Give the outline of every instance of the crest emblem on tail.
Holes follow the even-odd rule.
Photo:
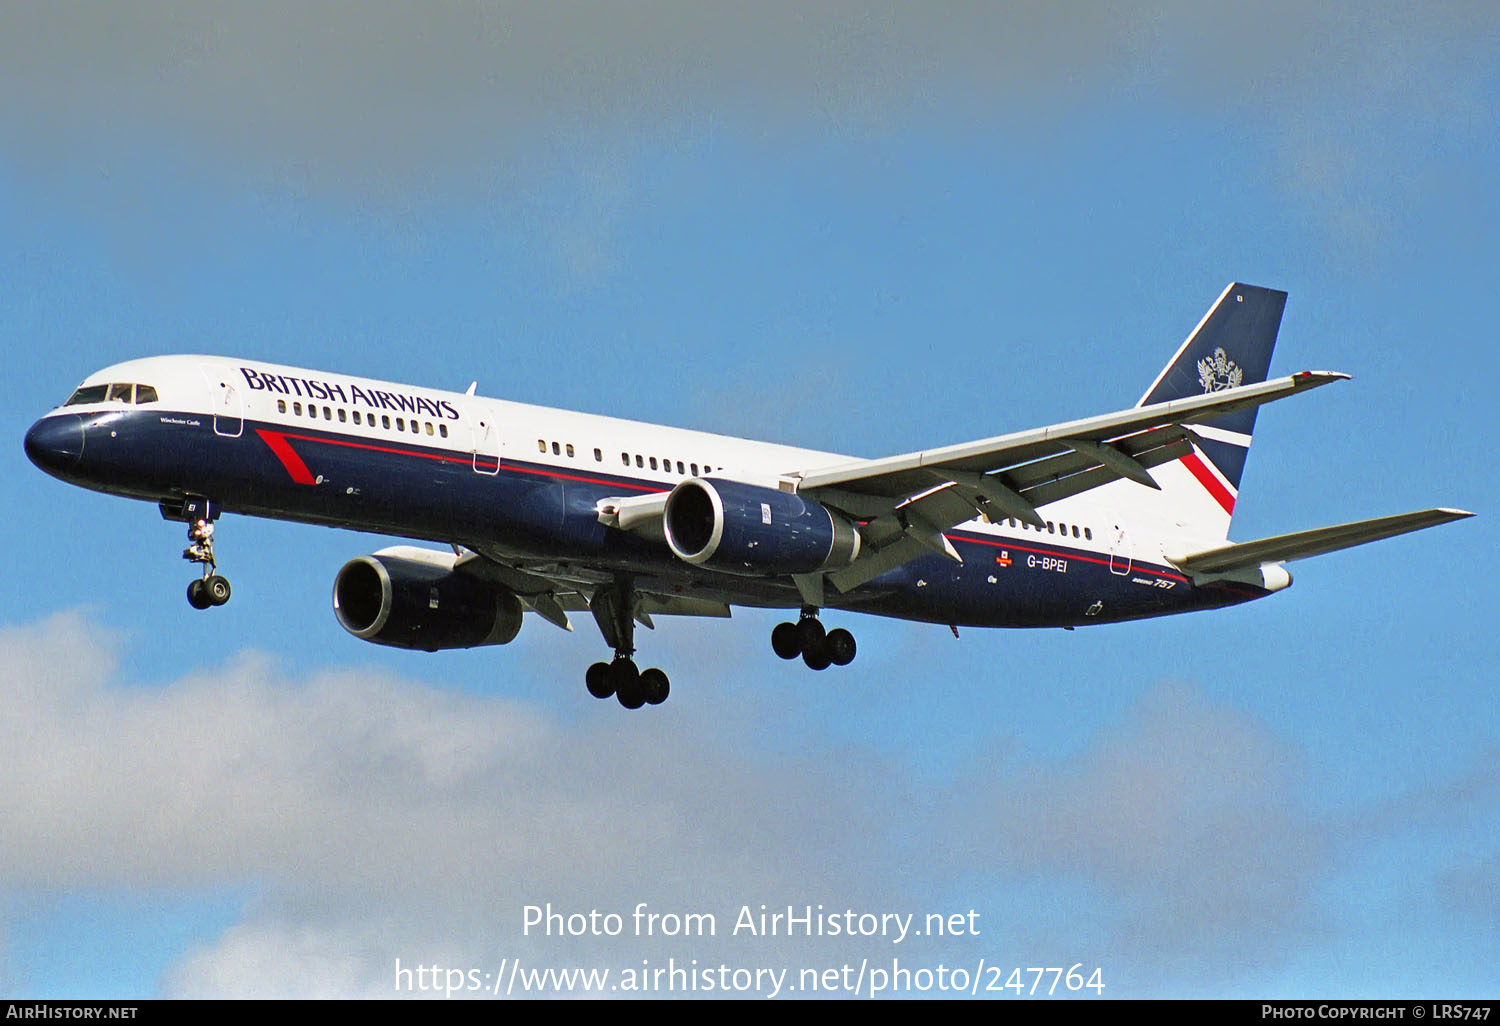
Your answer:
[[[1243,371],[1234,361],[1230,360],[1222,347],[1217,347],[1212,356],[1198,360],[1197,364],[1199,379],[1205,393],[1210,393],[1239,386],[1243,378]]]

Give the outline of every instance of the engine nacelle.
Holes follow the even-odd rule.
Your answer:
[[[515,638],[521,626],[524,611],[516,595],[495,584],[460,573],[438,563],[383,554],[358,557],[343,566],[336,577],[333,594],[334,609],[339,623],[356,637],[379,644],[426,651],[506,644]]]
[[[690,563],[730,573],[749,575],[804,573],[846,566],[859,556],[860,534],[851,522],[816,502],[789,493],[728,480],[695,478],[679,483],[667,498],[663,518],[664,534],[674,554]]]

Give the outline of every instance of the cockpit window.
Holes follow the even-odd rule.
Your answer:
[[[158,401],[158,393],[153,386],[128,383],[111,383],[111,384],[81,387],[66,401],[65,406],[92,404],[107,401],[114,401],[129,404],[144,404]]]
[[[64,405],[81,405],[97,403],[104,401],[109,387],[108,384],[78,388]]]

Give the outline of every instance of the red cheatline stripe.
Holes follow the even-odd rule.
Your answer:
[[[462,464],[471,464],[473,456],[456,456],[448,453],[416,451],[328,437],[300,434],[272,432],[257,428],[257,432],[283,463],[297,483],[306,484],[315,483],[310,471],[288,444],[287,439],[291,439]],[[527,473],[650,493],[667,490],[659,486],[644,485],[562,473],[544,468],[523,467],[512,463],[504,468],[513,472]],[[481,469],[499,468],[499,462],[496,457],[481,457],[477,463]]]
[[[257,434],[268,446],[287,470],[295,483],[306,485],[315,484],[315,480],[307,466],[291,447],[284,435],[257,428]]]
[[[456,456],[445,453],[431,453],[349,441],[335,438],[289,433],[276,436],[292,439],[386,453],[411,456],[441,461],[468,464],[473,460],[471,456]],[[480,460],[480,466],[486,468],[499,465],[494,458]]]
[[[545,467],[533,467],[519,466],[513,463],[505,468],[512,472],[533,474],[561,479],[601,485],[613,488],[621,488],[650,493],[663,493],[669,491],[669,487],[645,485],[561,473]]]
[[[1068,550],[1041,548],[1033,548],[1013,540],[995,539],[970,535],[944,534],[951,540],[1006,549],[1108,566],[1112,562],[1107,558],[1081,555],[1075,550]],[[1115,560],[1116,564],[1129,562],[1132,571],[1182,581],[1186,581],[1185,577],[1179,574],[1150,567],[1121,555]]]
[[[1195,451],[1181,458],[1182,462],[1227,513],[1232,515],[1235,503],[1235,498],[1202,461]]]

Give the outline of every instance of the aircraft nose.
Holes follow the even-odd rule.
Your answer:
[[[68,414],[43,418],[32,425],[25,436],[24,445],[27,456],[38,467],[50,473],[65,473],[78,465],[82,455],[84,443],[84,433],[81,419],[76,415]]]

